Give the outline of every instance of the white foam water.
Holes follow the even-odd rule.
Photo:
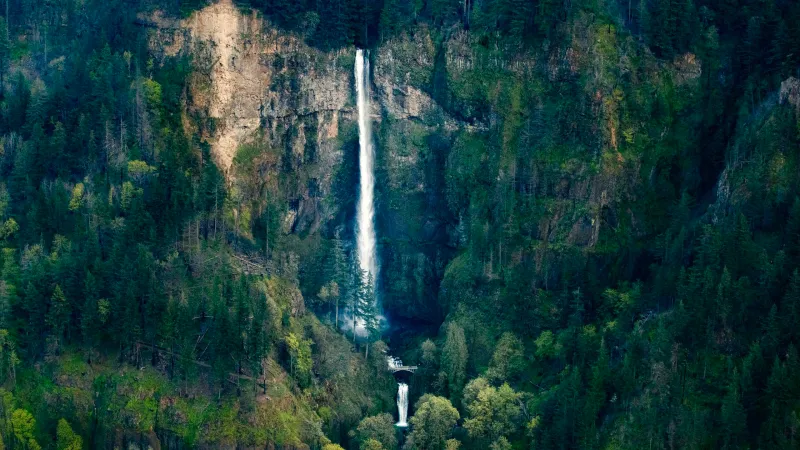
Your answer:
[[[374,151],[372,143],[369,98],[369,54],[363,50],[358,49],[356,55],[355,66],[359,135],[359,161],[360,187],[357,211],[357,246],[360,268],[365,277],[370,277],[375,283],[378,269],[376,253],[376,238],[374,226],[374,184]]]
[[[398,407],[398,421],[396,426],[401,427],[407,427],[408,425],[407,421],[408,405],[408,385],[405,383],[398,383],[397,405]]]

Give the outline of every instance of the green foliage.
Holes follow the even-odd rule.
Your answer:
[[[444,344],[442,348],[441,365],[442,370],[447,374],[448,384],[448,388],[451,400],[457,401],[460,397],[465,381],[468,352],[464,330],[456,323],[451,322],[447,326],[447,330]]]
[[[71,198],[69,204],[69,211],[75,211],[80,209],[84,202],[85,189],[83,183],[78,183],[73,187],[72,192]]]
[[[83,447],[83,442],[81,437],[75,433],[67,421],[63,419],[60,419],[57,426],[56,435],[56,448],[59,450],[81,450]]]
[[[312,341],[300,338],[293,333],[289,333],[285,338],[285,342],[287,346],[290,357],[290,368],[292,375],[296,377],[303,386],[310,384],[312,366],[311,351],[311,347]]]
[[[509,441],[504,437],[500,437],[489,446],[490,450],[510,450],[513,448]]]
[[[362,443],[360,447],[361,450],[383,450],[384,448],[380,441],[379,441],[375,439],[368,439],[368,440]]]
[[[17,222],[12,218],[8,218],[0,227],[0,239],[8,239],[13,237],[19,230],[19,226]]]
[[[41,448],[35,438],[36,422],[31,413],[23,409],[15,409],[11,416],[11,429],[18,445],[25,450],[40,450]]]
[[[67,300],[63,291],[59,285],[56,285],[52,295],[49,309],[47,315],[47,323],[53,336],[57,340],[61,339],[67,330],[69,317],[71,313],[70,308],[70,304]]]
[[[140,183],[149,175],[154,172],[155,172],[155,168],[148,165],[145,161],[137,160],[128,161],[127,166],[128,176]]]
[[[470,382],[465,390],[464,405],[470,416],[465,419],[464,425],[472,439],[483,440],[494,443],[515,431],[521,411],[519,401],[522,395],[514,391],[507,383],[498,388],[490,386],[479,378]],[[478,385],[472,384],[478,381]]]
[[[370,450],[379,449],[392,450],[397,448],[397,441],[393,418],[391,414],[382,414],[375,416],[367,417],[362,420],[356,429],[356,439],[359,443],[361,450]]]
[[[489,377],[497,381],[512,380],[518,377],[524,370],[526,366],[523,343],[512,333],[506,331],[500,338],[495,349],[492,359],[490,367],[487,372]]]
[[[461,447],[461,442],[455,439],[448,439],[446,443],[445,449],[448,450],[459,450]]]
[[[151,79],[143,79],[142,84],[144,88],[145,97],[149,106],[153,108],[157,108],[161,107],[162,101],[162,88],[160,84],[156,81]]]
[[[797,115],[792,80],[800,60],[800,5],[787,1],[652,0],[625,2],[530,0],[248,1],[236,5],[258,7],[272,23],[322,49],[371,48],[378,96],[390,96],[377,133],[382,279],[365,281],[346,253],[356,169],[353,123],[341,114],[338,148],[324,150],[345,160],[336,168],[320,168],[317,160],[294,161],[286,148],[271,145],[300,128],[271,128],[238,149],[228,180],[217,168],[205,141],[216,123],[187,105],[196,68],[190,58],[152,55],[154,29],[141,25],[155,8],[167,22],[208,4],[202,0],[99,3],[9,1],[0,28],[0,376],[14,396],[3,394],[0,429],[8,447],[35,448],[55,431],[57,448],[80,448],[78,432],[107,447],[117,432],[167,430],[193,446],[289,447],[342,448],[321,437],[323,432],[350,447],[393,449],[394,380],[386,373],[374,300],[377,286],[389,312],[442,326],[439,338],[422,333],[407,347],[420,358],[412,393],[438,392],[451,398],[423,396],[412,417],[408,448],[796,448],[800,303],[800,206]],[[339,332],[340,306],[370,332],[354,347]],[[272,87],[281,100],[300,76],[287,58]],[[296,233],[286,213],[308,214],[311,208],[322,219]],[[305,194],[330,175],[337,182],[330,199]],[[318,111],[301,120],[309,147]],[[342,50],[333,70],[352,66],[352,52]],[[332,316],[333,328],[314,319],[307,309]],[[392,334],[392,351],[406,347],[402,334]],[[396,106],[420,112],[394,118]],[[300,46],[291,58],[311,58]],[[464,429],[453,429],[463,413]]]
[[[443,450],[447,448],[449,436],[454,425],[460,417],[459,413],[446,398],[428,395],[424,395],[415,406],[416,412],[410,420],[411,432],[408,437],[404,448],[417,449]]]
[[[16,381],[16,367],[19,365],[20,361],[17,351],[15,342],[11,337],[7,329],[0,329],[0,374],[4,381]]]
[[[554,335],[549,329],[541,333],[535,341],[536,349],[536,356],[540,358],[552,358],[558,356],[561,350],[561,345],[556,342]]]

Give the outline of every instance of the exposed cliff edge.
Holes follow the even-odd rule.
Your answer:
[[[239,145],[248,142],[258,131],[263,131],[275,145],[287,145],[301,161],[304,157],[305,140],[312,138],[302,131],[310,124],[305,118],[312,115],[320,132],[315,136],[322,145],[338,137],[339,113],[345,114],[345,120],[352,119],[353,109],[351,95],[353,77],[349,73],[350,67],[340,67],[339,53],[324,53],[307,46],[295,36],[275,30],[254,10],[247,13],[235,7],[231,0],[224,0],[195,12],[192,16],[177,23],[163,20],[158,12],[143,20],[157,27],[151,43],[151,52],[165,56],[175,56],[181,52],[191,54],[197,73],[191,84],[192,95],[190,107],[205,113],[215,124],[202,135],[211,143],[216,162],[228,175]]]

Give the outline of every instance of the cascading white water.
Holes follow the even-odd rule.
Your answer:
[[[404,383],[398,383],[397,408],[398,406],[398,421],[396,425],[399,427],[407,427],[408,397],[408,385]]]
[[[357,212],[357,246],[360,268],[365,277],[371,277],[374,282],[377,278],[377,272],[376,241],[374,225],[374,150],[372,145],[369,100],[369,54],[359,48],[356,53],[355,68],[359,133],[359,147],[360,191]]]
[[[376,237],[374,226],[374,150],[372,145],[368,85],[369,87],[369,54],[359,48],[356,54],[355,71],[359,132],[359,148],[360,191],[357,212],[357,247],[360,268],[365,277],[365,282],[370,278],[375,281],[377,277]],[[398,416],[397,427],[407,427],[408,399],[408,387],[406,383],[399,382],[397,398]],[[402,361],[397,358],[389,356],[387,362],[390,368],[402,367]],[[362,321],[357,321],[354,332],[359,334],[363,332],[364,325]]]
[[[406,383],[398,382],[397,404],[398,410],[398,421],[395,426],[402,427],[407,427],[408,425],[407,421],[408,403],[408,386]],[[398,358],[391,356],[387,356],[387,362],[389,369],[396,369],[402,367],[403,365],[402,361]]]

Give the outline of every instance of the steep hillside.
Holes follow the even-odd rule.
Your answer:
[[[373,1],[351,0],[118,0],[50,1],[9,0],[0,16],[0,446],[30,450],[45,448],[246,448],[404,450],[615,448],[796,448],[800,395],[797,323],[800,319],[800,131],[800,3],[777,0],[591,0]],[[357,270],[354,217],[359,189],[359,137],[354,72],[356,47],[369,54],[370,121],[374,136],[379,276],[373,287]],[[394,427],[396,381],[386,369],[386,352],[418,367],[410,382],[410,428]],[[387,327],[378,327],[372,299],[382,305]],[[350,331],[360,317],[368,326],[361,336]]]

